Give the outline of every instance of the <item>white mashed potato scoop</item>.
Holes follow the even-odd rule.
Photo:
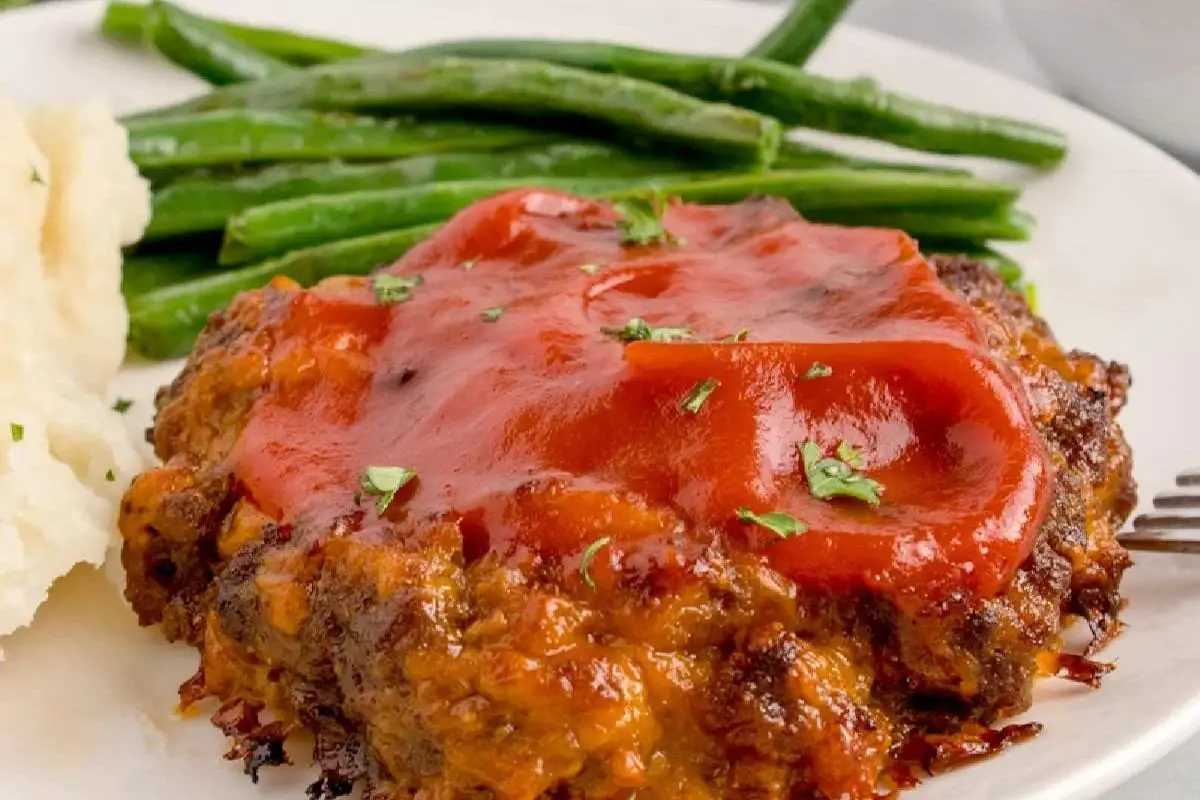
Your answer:
[[[127,157],[125,132],[100,104],[25,112],[0,97],[0,637],[30,623],[53,581],[81,562],[100,565],[114,540],[117,508],[123,489],[144,461],[104,394],[107,386],[124,358],[127,317],[121,294],[121,247],[137,241],[149,217],[149,188]]]

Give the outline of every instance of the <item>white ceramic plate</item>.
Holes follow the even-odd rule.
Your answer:
[[[1200,247],[1200,180],[1170,158],[1117,127],[1052,96],[954,59],[888,38],[844,27],[820,55],[817,69],[834,75],[874,74],[899,89],[960,105],[1036,119],[1068,131],[1074,148],[1067,164],[1053,176],[1032,177],[1026,204],[1041,220],[1033,245],[1014,249],[1039,283],[1043,310],[1065,342],[1131,363],[1136,385],[1124,422],[1134,445],[1144,497],[1167,487],[1176,470],[1200,463],[1200,425],[1188,418],[1200,394],[1200,270],[1191,261]],[[0,796],[7,800],[210,800],[299,799],[310,776],[304,769],[269,770],[257,788],[241,775],[240,766],[221,761],[223,737],[202,718],[180,719],[173,712],[176,686],[195,668],[194,652],[163,643],[155,631],[140,630],[101,575],[80,570],[58,586],[32,628],[4,642],[7,660],[0,666]],[[1200,559],[1143,556],[1126,581],[1128,631],[1106,654],[1120,665],[1097,694],[1063,682],[1045,681],[1030,717],[1046,724],[1043,736],[998,758],[930,781],[908,796],[915,800],[1076,800],[1093,797],[1140,769],[1200,727]],[[225,16],[397,46],[446,37],[511,34],[601,38],[681,49],[739,52],[773,21],[777,7],[699,0],[437,0],[289,0],[189,0],[195,7]],[[0,15],[0,80],[7,90],[30,102],[68,102],[101,92],[121,111],[173,100],[199,85],[161,62],[105,44],[93,33],[101,4],[81,1]],[[153,391],[173,367],[127,368],[113,393],[138,399],[129,422],[139,429],[148,424]]]

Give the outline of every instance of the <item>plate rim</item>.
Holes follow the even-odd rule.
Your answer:
[[[1060,113],[1076,118],[1078,125],[1099,129],[1113,139],[1114,145],[1136,153],[1138,158],[1155,160],[1160,179],[1170,181],[1200,199],[1200,175],[1161,147],[1129,129],[1059,94],[933,46],[911,41],[898,36],[845,23],[838,35],[863,42],[866,46],[910,53],[925,59],[936,59],[969,77],[975,75],[1007,86],[1008,91],[1038,98],[1039,102],[1051,105]],[[1106,757],[1089,762],[1073,772],[1034,789],[1020,800],[1086,800],[1097,797],[1143,771],[1200,731],[1200,692],[1197,692],[1145,733],[1126,742]],[[0,15],[0,30],[26,18],[63,16],[61,24],[73,26],[87,14],[95,12],[95,20],[105,4],[104,0],[57,0],[50,3],[15,9]],[[698,0],[705,5],[731,7],[757,14],[746,0]],[[679,0],[652,0],[666,5],[679,4]],[[277,6],[273,13],[282,13],[284,6]]]

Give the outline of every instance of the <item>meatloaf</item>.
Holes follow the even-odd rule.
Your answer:
[[[656,231],[634,230],[620,208],[551,192],[523,190],[480,202],[380,276],[329,280],[309,290],[285,280],[243,295],[210,320],[180,376],[159,392],[152,441],[163,464],[134,480],[120,515],[128,596],[141,622],[199,649],[199,671],[180,689],[185,705],[216,697],[215,716],[250,774],[288,759],[284,741],[304,728],[315,737],[315,797],[420,798],[843,798],[862,800],[1036,733],[1036,726],[1002,724],[1029,707],[1034,679],[1061,671],[1094,681],[1101,666],[1062,651],[1061,630],[1077,617],[1090,626],[1095,650],[1119,631],[1120,579],[1130,560],[1114,536],[1135,503],[1128,447],[1115,420],[1130,383],[1124,367],[1060,347],[1044,322],[984,265],[957,258],[926,261],[903,233],[809,225],[784,203],[765,199],[727,207],[670,206]]]

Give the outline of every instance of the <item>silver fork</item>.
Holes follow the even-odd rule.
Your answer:
[[[1154,512],[1140,515],[1133,520],[1133,531],[1118,536],[1119,541],[1130,550],[1157,552],[1200,554],[1200,535],[1179,536],[1180,531],[1191,531],[1200,532],[1200,469],[1179,474],[1175,479],[1178,490],[1157,495],[1153,498]]]

